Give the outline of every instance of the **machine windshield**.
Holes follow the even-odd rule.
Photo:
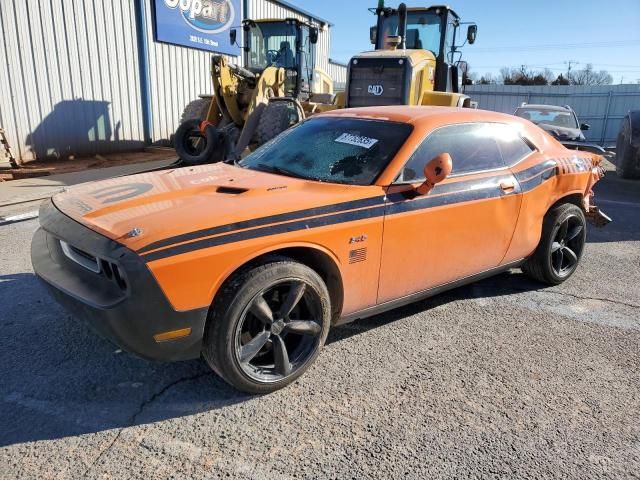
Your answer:
[[[350,118],[323,117],[313,118],[287,130],[240,161],[239,165],[245,168],[324,182],[358,185],[370,185],[376,180],[402,145],[412,130],[412,125],[387,121],[369,120]]]
[[[440,52],[440,45],[442,24],[441,17],[433,11],[408,11],[407,16],[406,49],[423,49],[430,50],[437,57]],[[379,38],[382,43],[379,47],[384,47],[387,37],[399,35],[398,30],[398,23],[399,18],[397,14],[382,19],[381,34]]]
[[[251,26],[248,37],[249,46],[248,67],[250,68],[262,70],[269,66],[274,66],[286,68],[296,68],[296,25],[283,22],[275,22],[273,23],[256,23]]]

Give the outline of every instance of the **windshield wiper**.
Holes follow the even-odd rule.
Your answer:
[[[269,165],[262,163],[258,163],[256,166],[261,170],[266,171],[270,173],[274,173],[292,177],[297,178],[308,180],[321,181],[320,179],[312,177],[308,177],[299,173],[293,171],[279,166]]]

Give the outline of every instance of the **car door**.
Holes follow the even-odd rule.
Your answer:
[[[385,212],[382,254],[377,303],[382,303],[425,290],[492,269],[500,264],[508,249],[516,224],[522,200],[518,183],[503,159],[498,141],[507,125],[491,123],[467,123],[448,125],[434,130],[425,139],[408,160],[394,184],[389,187]],[[443,152],[451,154],[453,165],[452,174],[426,195],[415,195],[415,187],[424,181],[423,168],[430,159]]]

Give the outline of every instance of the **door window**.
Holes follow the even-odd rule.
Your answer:
[[[423,170],[425,165],[438,154],[447,153],[451,156],[453,165],[452,174],[464,174],[487,170],[502,168],[523,157],[532,150],[509,125],[494,123],[470,123],[450,125],[438,129],[429,135],[412,155],[399,176],[398,181],[416,183],[424,180]]]

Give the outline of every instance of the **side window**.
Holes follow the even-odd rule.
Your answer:
[[[424,179],[423,170],[427,162],[440,153],[447,153],[451,156],[453,165],[452,174],[459,174],[504,167],[505,165],[493,130],[496,124],[488,123],[471,123],[445,126],[435,131],[427,137],[410,158],[404,168],[398,180],[402,182],[418,182]]]
[[[504,124],[502,125],[496,124],[497,127],[496,136],[502,155],[504,161],[507,166],[511,166],[531,153],[533,149],[519,134],[517,130],[508,125]]]

